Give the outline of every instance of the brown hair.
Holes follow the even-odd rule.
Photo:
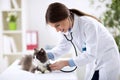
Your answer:
[[[76,9],[68,9],[65,5],[61,3],[56,2],[51,4],[47,7],[49,8],[47,9],[45,19],[46,17],[46,23],[50,22],[53,23],[63,20],[69,16],[71,16],[72,13],[77,15],[80,16],[89,16],[95,19],[100,22],[100,20],[93,16],[80,11]]]

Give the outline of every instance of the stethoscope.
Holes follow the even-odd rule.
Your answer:
[[[63,34],[67,41],[71,42],[71,43],[74,48],[74,49],[76,56],[78,56],[76,47],[75,46],[73,42],[73,39],[72,32],[70,32],[71,39],[70,39],[64,34]],[[77,66],[75,66],[75,68],[69,71],[61,70],[59,71],[66,72],[72,72],[76,70],[77,68]]]

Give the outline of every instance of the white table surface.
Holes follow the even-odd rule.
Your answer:
[[[15,62],[2,73],[0,75],[0,80],[77,80],[77,77],[74,72],[68,73],[61,72],[57,71],[49,73],[42,74],[38,73],[40,74],[36,74],[29,72],[21,70],[20,66],[18,64],[19,60],[16,60]]]

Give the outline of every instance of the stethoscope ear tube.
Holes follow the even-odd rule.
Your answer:
[[[76,48],[73,42],[72,41],[73,39],[72,32],[69,34],[71,35],[71,39],[68,39],[66,35],[64,33],[64,37],[68,40],[66,41],[70,41],[74,48],[76,56],[78,56]],[[75,71],[77,69],[77,65],[75,68],[69,71],[61,70],[60,71],[68,73],[71,72]]]

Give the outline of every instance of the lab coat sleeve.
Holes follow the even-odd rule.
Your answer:
[[[76,66],[82,66],[94,61],[95,61],[97,53],[97,41],[98,43],[97,39],[98,41],[97,27],[98,27],[96,23],[92,22],[94,23],[90,22],[85,22],[87,23],[84,23],[83,33],[84,37],[86,37],[85,41],[86,45],[86,51],[84,52],[80,55],[74,58],[73,59],[74,62]]]
[[[54,57],[53,53],[49,52],[47,52],[47,55],[49,59],[54,60]]]
[[[69,66],[72,67],[76,66],[73,60],[74,59],[69,59],[68,62]]]
[[[63,55],[67,53],[69,52],[67,51],[69,51],[71,47],[70,42],[67,41],[63,35],[62,34],[61,39],[56,47],[54,47],[51,51],[50,49],[49,54],[51,52],[53,54],[54,58],[55,59],[62,56]]]

